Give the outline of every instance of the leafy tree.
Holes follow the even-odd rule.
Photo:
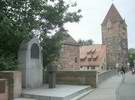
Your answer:
[[[68,22],[78,22],[81,16],[80,14],[79,16],[79,14],[81,10],[77,10],[76,12],[69,12],[69,8],[77,6],[75,5],[77,4],[73,5],[67,4],[62,0],[55,0],[58,2],[54,4],[54,6],[51,5],[46,8],[48,9],[50,13],[46,14],[44,14],[41,18],[45,18],[46,24],[43,24],[41,32],[42,32],[41,36],[40,37],[41,41],[41,45],[43,48],[43,57],[44,67],[46,67],[51,63],[57,61],[60,53],[59,51],[60,51],[62,44],[63,37],[65,32],[67,32],[64,27],[64,24]],[[50,36],[48,36],[52,31],[53,30],[55,34]],[[41,19],[43,20],[45,19]]]
[[[128,50],[128,60],[130,64],[130,67],[133,67],[134,66],[135,56],[135,49],[131,48]]]
[[[78,43],[82,46],[83,46],[86,45],[84,46],[88,45],[92,45],[93,44],[93,40],[89,39],[90,40],[79,40]]]
[[[0,63],[1,66],[0,70],[12,70],[17,69],[14,67],[17,67],[17,63],[16,62],[18,49],[20,44],[22,40],[31,35],[31,33],[29,32],[33,31],[31,30],[37,28],[36,22],[37,24],[37,22],[34,17],[34,16],[38,15],[35,13],[39,11],[39,9],[33,9],[35,3],[31,2],[28,0],[0,0],[0,58],[1,62]]]
[[[58,33],[55,33],[55,35],[43,37],[43,42],[42,40],[41,45],[43,48],[42,52],[43,54],[43,63],[44,67],[45,67],[52,63],[53,62],[57,61],[59,56],[60,56],[60,50],[62,46],[63,34],[64,36],[64,34],[60,32],[56,32]]]
[[[53,35],[51,35],[52,32],[57,33],[61,33],[65,32],[64,27],[63,29],[64,23],[71,22],[78,22],[81,16],[80,14],[79,16],[80,10],[78,10],[74,12],[69,12],[68,9],[72,7],[74,7],[77,5],[67,4],[63,1],[65,0],[0,0],[0,60],[5,63],[0,63],[3,67],[2,68],[0,68],[0,70],[8,70],[9,67],[4,67],[5,66],[10,66],[14,65],[16,66],[17,53],[19,48],[19,46],[22,41],[23,40],[27,38],[29,39],[30,38],[34,35],[34,30],[36,30],[40,31],[40,36],[41,42],[43,49],[43,53],[47,52],[48,51],[44,51],[48,48],[54,48],[51,46],[55,45],[54,43],[58,44],[57,43],[57,41],[52,44],[49,41],[59,40],[60,39],[59,36]],[[10,59],[11,62],[8,62],[7,59]],[[42,42],[45,42],[48,40],[47,44]],[[16,68],[12,68],[14,67],[10,68],[11,70]],[[45,58],[49,57],[50,55],[49,55]],[[53,58],[54,56],[51,55]]]

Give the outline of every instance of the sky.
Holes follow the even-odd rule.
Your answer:
[[[70,3],[77,2],[77,6],[76,9],[80,9],[82,10],[81,14],[83,17],[81,18],[79,23],[69,23],[65,24],[65,28],[68,29],[68,33],[77,41],[80,39],[85,40],[91,39],[93,40],[95,44],[100,44],[102,43],[101,32],[101,24],[111,5],[113,3],[119,12],[123,19],[125,19],[128,26],[127,28],[128,32],[128,48],[135,48],[135,0],[64,0],[68,3]]]

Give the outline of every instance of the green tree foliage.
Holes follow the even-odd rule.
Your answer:
[[[93,40],[89,39],[90,40],[79,40],[78,43],[82,46],[92,45],[93,44]]]
[[[131,48],[128,50],[128,62],[130,63],[130,67],[133,67],[134,66],[135,56],[135,49]]]
[[[65,34],[61,33],[57,32],[57,33],[54,34],[56,35],[48,36],[44,37],[44,39],[41,43],[41,45],[43,48],[42,52],[43,54],[43,63],[44,67],[46,67],[53,62],[57,61],[59,56],[60,56],[60,50],[62,45],[63,35]]]
[[[41,17],[44,22],[45,19],[45,24],[42,25],[41,33],[42,33],[40,37],[41,41],[41,45],[43,48],[43,66],[46,67],[51,63],[57,61],[60,54],[60,50],[62,45],[62,40],[63,42],[64,37],[63,37],[65,32],[67,32],[64,28],[64,24],[68,22],[78,22],[81,17],[82,16],[78,14],[80,14],[80,10],[75,11],[73,12],[69,12],[69,8],[75,7],[77,5],[75,4],[73,5],[67,4],[63,1],[65,0],[56,0],[54,1],[58,3],[54,3],[52,7],[52,3],[51,5],[47,7],[49,13],[45,14],[44,13],[42,17]],[[52,31],[52,29],[55,34],[53,35],[49,35]]]
[[[38,9],[31,9],[33,8],[35,3],[33,4],[28,0],[0,0],[0,60],[1,60],[0,64],[1,70],[12,70],[13,67],[13,70],[16,69],[15,66],[17,67],[16,62],[18,49],[20,44],[22,40],[29,36],[31,31],[37,27],[36,22],[37,24],[37,22],[34,17],[34,16],[38,15],[35,13],[39,11]]]
[[[8,70],[8,68],[7,66],[16,66],[17,52],[18,52],[19,46],[22,41],[23,40],[32,36],[33,36],[33,31],[36,30],[40,31],[40,37],[44,55],[45,55],[46,49],[49,48],[53,48],[53,50],[57,49],[55,44],[60,44],[55,40],[60,40],[59,36],[53,35],[51,35],[52,31],[54,33],[61,33],[65,32],[64,28],[63,27],[65,23],[70,22],[78,22],[81,16],[79,13],[80,13],[80,10],[75,11],[73,12],[69,12],[68,9],[72,7],[74,7],[77,5],[67,4],[63,1],[65,0],[0,0],[0,61],[2,61],[2,63],[0,63],[0,70]],[[46,56],[45,59],[50,56],[54,58],[57,59],[53,56],[52,56],[53,54]],[[11,62],[6,61],[8,60],[9,58]],[[48,44],[42,42],[46,42],[46,39]],[[49,42],[53,41],[52,44]],[[54,44],[54,48],[52,47]],[[52,53],[56,53],[56,50],[55,52]],[[9,68],[10,69],[12,70],[12,68]],[[58,48],[59,50],[59,45]]]

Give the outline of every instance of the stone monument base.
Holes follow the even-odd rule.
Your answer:
[[[46,85],[44,87],[36,89],[29,89],[23,90],[22,96],[26,98],[33,98],[33,99],[35,98],[37,100],[76,100],[82,97],[82,96],[86,95],[90,92],[94,90],[89,86],[77,85],[56,85],[56,88],[51,89],[47,88],[50,86]]]

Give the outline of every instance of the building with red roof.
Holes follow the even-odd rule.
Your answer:
[[[101,71],[106,70],[106,46],[101,44],[93,44],[95,45],[81,46],[80,49],[80,70],[96,70],[100,72]]]

